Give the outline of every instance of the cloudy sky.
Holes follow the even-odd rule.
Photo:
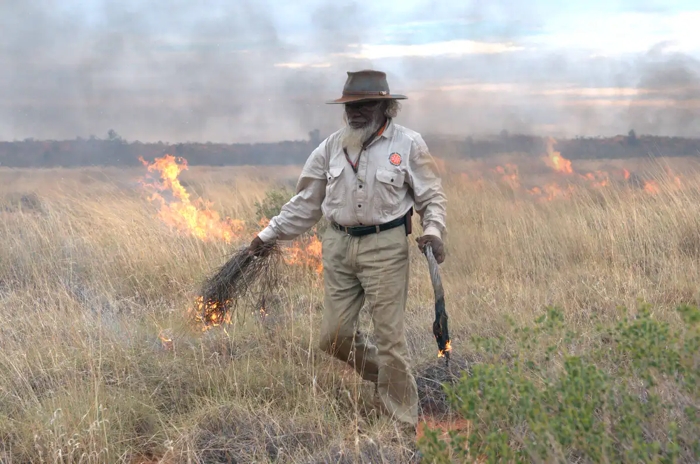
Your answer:
[[[0,3],[0,139],[102,137],[112,128],[128,140],[245,142],[305,139],[309,131],[318,127],[325,136],[339,125],[341,107],[323,103],[340,95],[347,71],[371,68],[387,71],[392,91],[408,95],[399,121],[423,133],[465,136],[507,131],[559,136],[610,135],[629,131],[667,135],[700,136],[700,3],[696,1],[651,0],[523,1],[407,0],[366,1],[324,0],[256,0],[161,1],[149,0],[5,0]]]

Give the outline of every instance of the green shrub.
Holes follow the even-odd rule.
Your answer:
[[[256,220],[259,221],[263,219],[270,219],[279,214],[282,208],[294,195],[294,193],[283,186],[283,187],[266,191],[264,200],[263,198],[262,202],[255,201],[255,208]]]
[[[655,319],[648,305],[641,304],[636,315],[631,319],[625,310],[621,321],[617,324],[599,325],[594,333],[580,333],[567,329],[563,312],[557,308],[551,308],[530,327],[514,327],[510,337],[488,338],[474,337],[471,348],[483,362],[473,366],[469,377],[465,374],[457,385],[444,387],[452,408],[473,424],[468,434],[462,437],[452,433],[449,442],[441,440],[435,431],[429,431],[418,443],[428,462],[623,462],[652,462],[656,463],[695,462],[700,458],[700,392],[698,386],[700,375],[700,311],[694,306],[682,306],[677,309],[683,323],[676,326]]]
[[[294,192],[283,186],[281,188],[269,190],[265,193],[265,198],[260,202],[256,201],[254,205],[256,217],[256,224],[265,219],[269,220],[276,216],[280,213],[283,206],[294,196]],[[320,236],[328,225],[323,217],[312,229],[302,236]]]

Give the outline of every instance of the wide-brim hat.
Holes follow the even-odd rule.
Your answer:
[[[347,72],[348,76],[344,86],[341,98],[326,102],[328,104],[340,104],[376,100],[392,100],[407,99],[406,95],[391,94],[386,77],[386,73],[380,71],[368,70],[353,72]]]

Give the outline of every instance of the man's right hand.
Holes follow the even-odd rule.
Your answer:
[[[264,243],[257,235],[252,241],[250,245],[249,246],[248,253],[254,256],[260,256],[260,255],[263,251],[264,247]]]

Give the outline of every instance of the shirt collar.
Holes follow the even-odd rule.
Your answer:
[[[380,136],[380,137],[384,137],[389,139],[392,138],[393,134],[395,130],[393,119],[389,118],[387,121],[387,124],[383,132]]]

